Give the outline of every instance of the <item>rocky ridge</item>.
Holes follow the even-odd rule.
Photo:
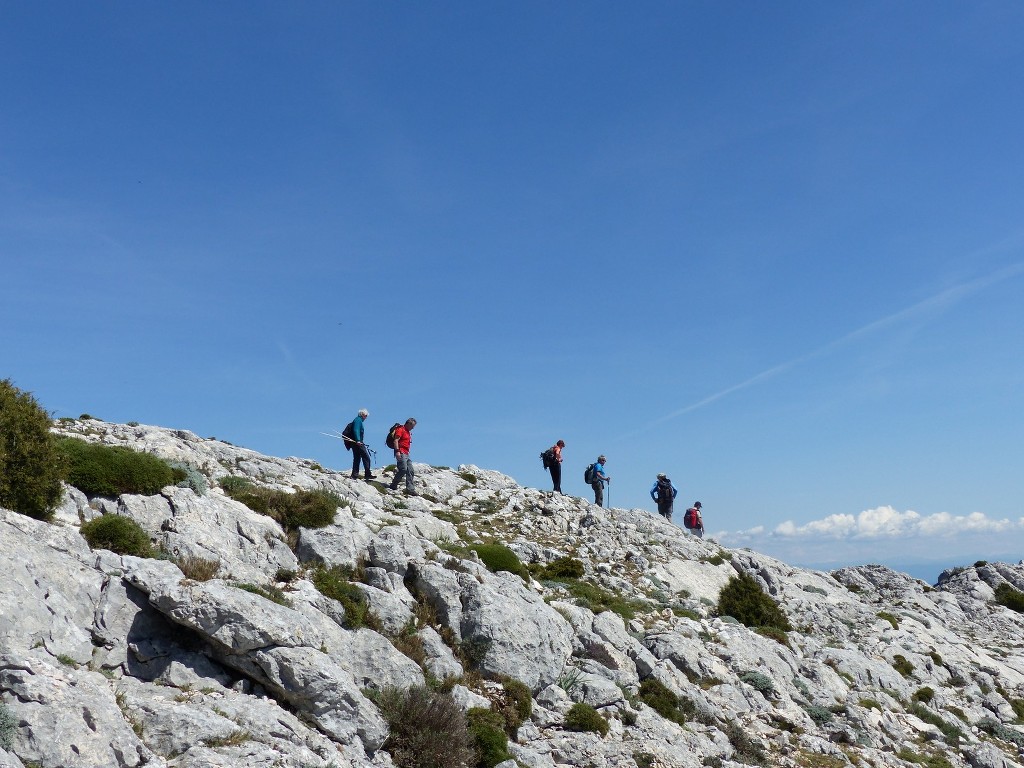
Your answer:
[[[532,714],[508,749],[523,768],[563,766],[726,766],[744,763],[785,766],[906,766],[1012,768],[1022,763],[1024,702],[1023,616],[992,601],[1000,583],[1024,591],[1024,564],[983,564],[944,573],[935,587],[880,566],[845,568],[829,574],[792,567],[749,550],[731,550],[697,539],[644,510],[601,509],[581,499],[521,487],[504,474],[467,465],[451,469],[416,465],[420,496],[407,497],[297,458],[275,458],[181,430],[90,421],[60,422],[55,431],[187,463],[204,475],[209,491],[167,486],[159,495],[90,500],[70,486],[52,524],[0,509],[0,754],[0,766],[176,766],[391,766],[387,723],[369,697],[374,690],[445,680],[463,707],[489,706],[502,675],[516,678],[533,692]],[[331,526],[289,536],[275,521],[224,495],[216,482],[230,475],[282,490],[326,488],[344,499]],[[489,571],[467,545],[499,540],[530,565],[570,556],[583,563],[585,581],[622,600],[617,612],[573,596],[564,583]],[[716,613],[719,591],[737,573],[749,574],[778,602],[794,628],[782,643]],[[77,529],[104,513],[127,516],[140,524],[169,559],[142,559],[90,548]],[[373,628],[346,629],[344,606],[320,593],[308,577],[315,564],[349,567],[376,620]],[[693,707],[683,725],[663,717],[636,696],[642,680],[655,679]],[[609,723],[608,735],[566,729],[565,714],[578,701],[597,707]],[[183,562],[211,562],[211,579],[185,578]],[[417,662],[398,649],[411,630],[424,653]],[[281,603],[266,598],[270,588],[283,592]]]

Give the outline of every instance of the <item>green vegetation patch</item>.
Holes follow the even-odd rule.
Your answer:
[[[499,713],[483,708],[471,708],[467,714],[469,731],[475,744],[478,768],[492,768],[502,762],[511,759],[508,749],[508,737],[505,729],[506,723]]]
[[[567,730],[581,732],[594,732],[604,736],[608,733],[609,727],[608,721],[591,705],[583,703],[575,703],[565,716],[564,725]]]
[[[924,704],[915,701],[908,707],[908,711],[923,721],[933,725],[940,730],[948,744],[956,745],[964,735],[963,731],[955,725],[946,722],[941,716],[927,708]]]
[[[679,697],[656,678],[647,678],[641,682],[637,697],[641,701],[649,706],[664,718],[682,725],[693,718],[696,713],[696,706],[688,699]]]
[[[792,628],[787,618],[775,601],[763,591],[755,578],[745,572],[732,577],[722,589],[719,596],[718,611],[719,616],[732,616],[748,627],[769,627],[785,632],[791,631]]]
[[[585,573],[585,568],[583,563],[578,559],[567,556],[556,559],[548,563],[538,570],[537,577],[540,580],[551,580],[556,581],[578,579],[582,578]]]
[[[529,572],[513,551],[504,545],[497,543],[471,545],[469,549],[477,553],[484,565],[492,572],[505,571],[519,576],[528,583],[530,579]]]
[[[283,591],[273,585],[260,585],[249,583],[231,583],[232,586],[260,596],[277,604],[287,607],[291,607],[291,603],[287,598]]]
[[[893,668],[903,676],[908,677],[913,673],[914,665],[907,658],[900,654],[895,654],[892,663]]]
[[[15,387],[9,379],[0,380],[0,506],[38,520],[49,520],[64,494],[61,484],[66,475],[66,466],[56,440],[50,432],[51,418],[31,394]]]
[[[219,483],[225,494],[256,512],[270,517],[278,522],[287,531],[296,531],[300,528],[316,529],[325,527],[332,524],[338,508],[348,506],[349,502],[332,492],[323,489],[299,490],[292,493],[257,486],[246,478],[237,476],[231,476],[221,479]]]
[[[583,607],[587,608],[596,615],[605,611],[613,611],[628,621],[634,618],[636,614],[651,609],[648,604],[641,601],[624,598],[589,582],[578,580],[565,580],[559,582],[579,603]]]
[[[356,569],[343,566],[328,566],[321,564],[312,573],[312,583],[324,595],[339,602],[343,606],[345,614],[344,627],[350,629],[357,629],[365,626],[375,630],[380,630],[380,620],[370,609],[365,594],[359,587],[352,583],[352,579],[356,577]]]
[[[389,726],[389,735],[384,747],[390,754],[396,768],[464,768],[474,762],[473,739],[463,710],[450,694],[431,690],[424,686],[414,686],[405,690],[390,686],[370,695]]]
[[[106,549],[121,555],[129,555],[146,558],[155,556],[154,549],[148,535],[136,521],[120,515],[109,514],[101,516],[83,524],[80,531],[92,549]]]
[[[899,622],[897,618],[892,614],[884,611],[876,614],[878,618],[883,620],[889,622],[893,629],[899,629]]]
[[[1024,593],[1016,589],[1005,581],[997,586],[994,597],[996,603],[1019,613],[1024,613]]]
[[[68,465],[68,482],[90,497],[115,498],[122,494],[156,495],[164,486],[173,485],[175,481],[174,471],[167,462],[153,455],[139,452],[123,446],[110,446],[86,442],[72,437],[65,437],[58,440],[58,448]]]

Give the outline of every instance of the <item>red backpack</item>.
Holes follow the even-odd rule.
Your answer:
[[[694,507],[687,509],[684,515],[683,522],[685,528],[690,529],[698,527],[699,523],[699,511]]]

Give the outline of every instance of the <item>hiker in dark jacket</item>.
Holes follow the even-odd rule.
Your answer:
[[[657,505],[658,513],[671,522],[673,512],[673,503],[674,499],[677,494],[677,490],[665,473],[659,473],[655,482],[650,491],[651,498],[656,501]]]
[[[548,466],[553,484],[553,492],[562,493],[560,484],[561,480],[561,466],[563,459],[562,454],[562,450],[565,446],[564,440],[559,439],[550,450],[551,455],[548,461]]]
[[[595,503],[599,506],[603,506],[604,496],[604,486],[606,482],[610,484],[611,478],[605,474],[605,469],[604,464],[606,460],[606,456],[600,455],[594,465],[591,486],[595,494]]]
[[[371,462],[369,453],[364,441],[364,423],[369,414],[367,409],[360,409],[351,425],[351,437],[345,437],[346,447],[352,450],[353,456],[353,462],[351,474],[352,479],[358,478],[360,463],[362,463],[364,471],[364,478],[368,480],[377,477],[371,473],[370,466]]]

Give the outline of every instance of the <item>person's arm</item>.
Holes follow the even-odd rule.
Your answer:
[[[656,491],[658,486],[657,482],[655,482],[652,486],[650,490],[651,499],[657,501]]]

